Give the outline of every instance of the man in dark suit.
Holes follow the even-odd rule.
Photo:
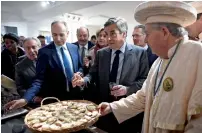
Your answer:
[[[96,55],[95,61],[89,73],[86,77],[82,78],[78,75],[75,75],[73,82],[73,86],[80,86],[87,83],[91,82],[95,82],[98,91],[100,103],[102,101],[113,101],[129,95],[139,90],[142,86],[147,76],[149,69],[147,54],[146,50],[140,47],[126,43],[126,39],[128,27],[125,19],[117,17],[119,18],[110,18],[104,25],[108,40],[109,47],[104,48],[98,51]],[[114,114],[109,114],[108,116],[100,118],[97,124],[98,127],[109,132],[116,133],[122,130],[126,132],[129,130],[125,125],[119,125],[113,115]],[[111,88],[109,86],[110,81],[116,85]],[[141,123],[141,121],[136,121],[136,123]],[[134,122],[133,124],[137,125]]]
[[[149,62],[149,65],[150,69],[151,67],[154,62],[158,57],[157,55],[152,53],[152,50],[150,46],[148,46],[147,51],[148,58]]]
[[[92,35],[91,38],[90,42],[91,41],[94,45],[98,42],[97,41],[96,35]]]
[[[77,37],[78,41],[74,43],[73,44],[77,45],[79,49],[79,53],[81,58],[82,64],[83,62],[83,60],[86,55],[88,55],[89,51],[94,45],[91,41],[88,41],[89,37],[89,32],[88,28],[84,27],[81,27],[77,29]]]
[[[80,56],[81,58],[82,67],[85,73],[86,67],[85,68],[84,64],[85,59],[89,54],[90,49],[95,45],[90,41],[88,41],[89,37],[89,31],[87,27],[80,27],[77,29],[76,36],[77,34],[77,39],[78,41],[74,43],[72,44],[74,44],[78,47]],[[84,88],[82,92],[85,99],[89,100],[94,101],[92,98],[93,94],[92,96],[93,92],[92,89],[95,89],[94,84],[92,84],[87,87],[89,88]],[[83,74],[86,75],[86,73]]]
[[[39,39],[41,43],[41,47],[47,46],[46,45],[46,40],[45,36],[41,35],[40,34],[37,38]]]
[[[80,94],[80,87],[72,88],[71,80],[73,76],[74,72],[80,75],[82,74],[82,70],[80,61],[80,57],[78,51],[78,47],[72,44],[66,43],[68,35],[67,25],[66,22],[62,21],[54,21],[51,25],[51,29],[52,35],[54,42],[52,42],[48,45],[40,49],[38,55],[36,67],[36,78],[32,84],[32,85],[27,91],[22,99],[13,101],[7,104],[6,107],[10,109],[22,107],[23,106],[30,102],[37,94],[39,94],[44,97],[56,97],[60,99],[60,100],[77,99],[82,99],[82,96]]]
[[[25,92],[27,91],[27,89],[31,87],[33,81],[34,81],[36,74],[36,61],[37,59],[38,51],[41,47],[41,45],[40,41],[36,38],[32,38],[34,37],[30,38],[25,38],[22,43],[23,46],[26,54],[26,56],[22,56],[20,57],[21,61],[20,62],[16,64],[15,69],[15,79],[18,93],[19,93],[21,97],[23,97]],[[35,104],[36,103],[40,102],[41,98],[40,97],[36,97],[32,100]]]
[[[135,27],[132,35],[134,44],[144,48],[146,50],[147,50],[148,57],[149,63],[149,67],[151,67],[153,63],[158,57],[157,55],[153,54],[151,49],[147,44],[146,42],[145,44],[145,36],[146,38],[145,30],[145,26],[143,25],[139,25],[135,26]]]

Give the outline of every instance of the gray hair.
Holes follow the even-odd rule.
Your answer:
[[[158,30],[163,26],[167,27],[169,31],[173,36],[177,37],[181,37],[185,35],[188,35],[188,32],[185,30],[186,29],[181,26],[177,24],[173,23],[166,23],[160,22],[158,23],[151,23],[152,27]]]
[[[88,34],[89,37],[89,31],[87,27],[82,26],[82,27],[77,28],[76,32],[77,36],[79,34],[79,30],[82,28],[85,28],[87,30]]]
[[[27,37],[29,38],[25,38],[23,41],[23,47],[25,43],[26,42],[32,40],[36,41],[38,47],[41,48],[41,43],[38,38],[32,37]]]
[[[134,29],[138,29],[141,28],[142,29],[142,33],[145,34],[146,33],[146,29],[144,25],[138,25],[134,27]]]
[[[65,25],[67,32],[68,30],[68,26],[66,22],[61,20],[55,20],[57,21],[53,21],[51,24],[51,28],[54,24],[60,23],[64,24],[64,27]]]
[[[128,27],[127,23],[125,19],[120,17],[112,17],[114,18],[109,18],[105,24],[104,23],[104,27],[106,27],[113,24],[117,24],[115,25],[117,26],[119,31],[121,32],[119,33],[123,33],[126,32],[127,34],[128,28]]]

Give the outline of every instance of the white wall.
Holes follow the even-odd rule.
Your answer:
[[[29,23],[28,26],[28,35],[30,36],[37,37],[39,35],[40,31],[49,31],[51,34],[51,23],[55,20],[53,19],[49,19],[49,20],[37,22],[38,23]],[[69,34],[67,41],[71,43],[74,42],[78,41],[77,40],[76,33],[76,29],[82,25],[79,23],[73,22],[75,23],[71,22],[67,22],[68,26]]]
[[[92,35],[96,35],[96,32],[101,29],[101,26],[100,26],[86,25],[88,26],[86,26],[89,30],[89,41]]]
[[[39,31],[50,31],[51,33],[51,22],[57,19],[51,18],[53,19],[43,20],[45,21],[40,21],[36,23],[29,23],[27,24],[28,30],[28,36],[32,37],[30,36],[37,37],[39,35]],[[84,26],[86,25],[82,22],[68,21],[67,21],[69,33],[68,42],[72,43],[77,41],[76,32],[77,28],[81,27],[79,26]],[[94,26],[89,25],[85,26],[89,29],[90,37],[93,35],[95,35],[97,30],[98,30],[102,27],[98,26]]]
[[[128,29],[127,38],[126,39],[127,43],[133,44],[132,33],[135,26],[139,24],[137,23],[133,23],[135,24],[128,24]]]
[[[55,20],[60,20],[56,18],[50,18],[52,19],[41,20],[43,21],[38,21],[33,23],[33,22],[2,22],[1,25],[1,33],[4,34],[5,34],[5,31],[4,26],[12,26],[17,27],[18,31],[18,35],[20,36],[22,35],[26,37],[37,37],[40,33],[40,31],[47,31],[51,32],[51,23]],[[84,26],[84,23],[82,22],[69,21],[67,22],[69,31],[68,43],[69,42],[71,43],[77,41],[76,33],[76,29],[81,26]],[[94,30],[91,26],[91,31],[93,32],[97,30],[97,29]]]
[[[33,23],[27,23],[28,32],[28,36],[31,37],[37,37],[40,33],[40,31],[51,31],[50,24],[51,26],[51,20],[49,23],[49,20],[45,20],[47,21],[40,21]]]
[[[33,23],[15,22],[2,22],[1,27],[1,33],[4,34],[5,32],[3,26],[13,26],[18,27],[18,34],[19,36],[22,35],[26,37],[37,37],[39,35],[40,31],[50,31],[51,33],[51,22],[55,20],[53,17],[52,19],[48,19],[46,20],[40,21]],[[73,22],[70,21],[66,23],[68,23],[69,33],[68,42],[72,43],[73,42],[77,41],[76,33],[76,29],[81,26],[82,26],[86,25],[83,23]],[[126,41],[129,43],[133,44],[132,38],[132,34],[134,26],[137,25],[138,25],[138,23],[130,24],[132,23],[128,24],[128,32]],[[91,36],[96,34],[97,30],[98,30],[103,27],[102,26],[101,24],[100,26],[94,25],[87,25],[86,26],[89,30],[90,35],[89,38],[89,40]]]
[[[28,29],[27,31],[27,23],[21,22],[1,22],[1,33],[4,34],[5,34],[4,26],[10,26],[17,27],[18,33],[19,36],[23,36],[27,37],[28,34],[27,33]]]

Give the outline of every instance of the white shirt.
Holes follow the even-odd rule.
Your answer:
[[[60,46],[59,46],[55,44],[56,50],[62,65],[63,71],[66,77],[67,77],[64,65],[62,57],[62,54],[60,49],[63,47],[64,52],[66,57],[67,57],[69,64],[70,62],[70,67],[72,71],[72,73],[74,73],[73,69],[73,65],[71,56],[67,48],[66,43],[64,45]],[[69,91],[68,80],[67,82],[67,88],[68,86],[67,90]]]
[[[88,55],[88,51],[89,53],[88,48],[88,43],[84,46],[80,45],[79,43],[79,53],[81,57],[82,50],[83,46],[85,48],[84,51],[85,49],[85,55]]]
[[[148,49],[148,45],[147,44],[143,47],[146,51]]]
[[[119,50],[121,51],[119,55],[119,65],[117,75],[116,83],[119,84],[120,77],[121,75],[122,68],[123,66],[124,56],[126,44],[125,42]],[[111,58],[110,69],[110,73],[112,68],[112,67],[114,59],[116,55],[116,53],[115,53],[117,50],[112,49]]]

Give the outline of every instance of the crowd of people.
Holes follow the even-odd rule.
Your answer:
[[[33,37],[23,38],[12,33],[8,33],[3,36],[2,50],[1,54],[2,62],[1,74],[13,79],[16,83],[17,91],[22,98],[13,100],[5,104],[5,108],[10,110],[20,108],[27,105],[34,108],[39,106],[43,98],[48,97],[55,97],[61,100],[66,100],[85,99],[99,104],[98,108],[102,116],[95,125],[100,128],[110,133],[119,133],[127,132],[140,133],[141,129],[145,133],[200,133],[202,129],[202,45],[197,36],[202,32],[202,10],[197,10],[192,6],[183,2],[153,2],[143,2],[135,10],[135,20],[141,24],[134,27],[132,36],[134,44],[127,43],[126,39],[128,31],[128,25],[126,20],[121,17],[113,17],[108,19],[99,31],[89,39],[89,31],[87,27],[79,27],[76,32],[78,41],[74,43],[68,43],[68,30],[67,23],[59,20],[51,23],[51,30],[53,41],[49,44],[45,44],[45,37],[40,34],[37,38]],[[202,9],[202,2],[198,2],[199,8]],[[49,100],[47,103],[53,102]]]

